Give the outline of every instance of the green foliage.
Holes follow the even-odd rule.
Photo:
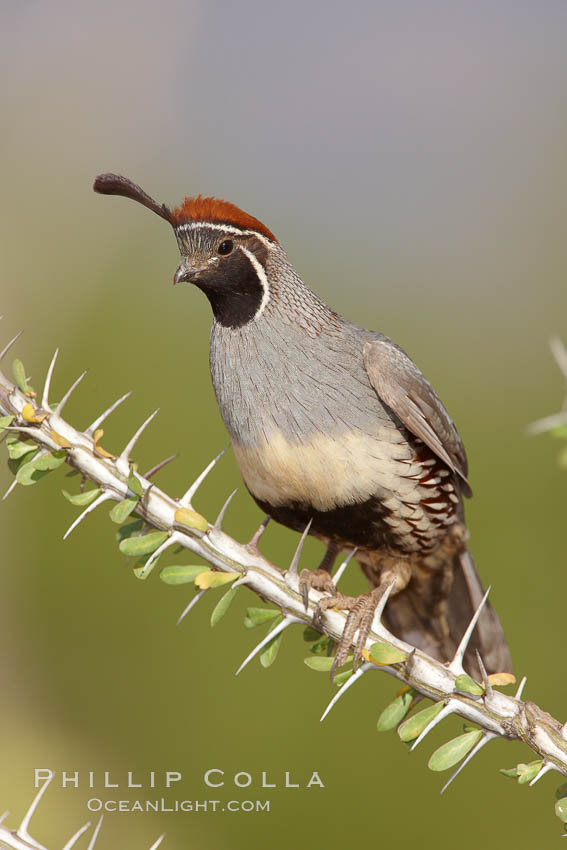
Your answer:
[[[434,771],[444,771],[454,766],[468,754],[483,736],[483,731],[480,729],[473,729],[447,742],[437,749],[431,756],[428,763],[428,767]]]
[[[484,688],[467,674],[463,673],[456,678],[455,683],[455,690],[464,693],[468,693],[474,695],[482,695],[484,692]]]
[[[230,588],[221,598],[213,610],[211,616],[210,623],[212,627],[216,626],[224,616],[233,600],[237,592],[237,588]]]
[[[401,663],[407,660],[408,654],[403,651],[383,642],[376,642],[371,647],[370,651],[371,659],[377,664],[382,666]]]
[[[124,520],[128,518],[135,509],[138,502],[138,498],[126,498],[116,504],[109,513],[111,520],[120,525]]]
[[[195,578],[203,572],[208,571],[209,567],[202,565],[172,565],[162,569],[160,573],[160,579],[169,585],[180,585],[194,582]]]
[[[397,696],[393,702],[386,706],[380,715],[377,722],[377,731],[388,731],[397,727],[400,722],[404,719],[412,704],[415,693],[412,689],[404,689],[404,691]]]
[[[279,609],[276,608],[272,609],[260,607],[250,607],[246,609],[246,613],[244,623],[245,628],[250,629],[263,624],[279,617],[281,613]]]
[[[526,784],[532,781],[540,770],[543,765],[543,759],[539,759],[528,763],[519,763],[515,768],[509,769],[501,769],[500,772],[504,775],[512,778],[516,778],[519,784]]]
[[[92,503],[103,491],[99,488],[94,488],[78,494],[70,494],[66,491],[62,490],[64,497],[73,505],[81,507],[85,507]]]
[[[130,537],[121,541],[119,545],[120,550],[124,555],[137,557],[143,555],[148,555],[154,552],[165,542],[168,537],[168,532],[155,531],[147,534],[134,537]]]
[[[407,743],[412,741],[418,737],[432,720],[438,715],[444,706],[443,702],[434,703],[430,706],[413,715],[400,725],[398,729],[398,734],[403,742]]]

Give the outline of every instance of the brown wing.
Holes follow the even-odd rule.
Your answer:
[[[413,362],[400,348],[387,339],[377,339],[364,345],[363,353],[365,366],[371,383],[380,398],[396,415],[410,432],[423,441],[461,480],[464,495],[469,497],[473,494],[467,479],[467,460],[465,450],[458,433],[448,413],[433,388]]]

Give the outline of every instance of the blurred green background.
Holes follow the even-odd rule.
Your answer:
[[[55,346],[62,348],[53,384],[57,398],[87,366],[90,374],[67,408],[68,418],[81,429],[127,388],[135,393],[105,426],[104,447],[117,452],[155,406],[161,411],[135,452],[142,470],[175,451],[181,457],[157,477],[158,486],[177,496],[226,441],[208,377],[209,305],[199,292],[170,285],[178,254],[171,232],[160,220],[130,202],[94,196],[91,181],[99,171],[123,171],[163,202],[178,203],[185,193],[218,194],[259,217],[278,235],[305,281],[348,318],[389,334],[417,360],[450,409],[468,448],[475,497],[468,509],[473,553],[506,629],[518,674],[528,676],[526,695],[563,720],[567,712],[563,665],[567,478],[558,470],[552,438],[526,438],[526,424],[559,408],[565,387],[547,349],[552,333],[566,338],[565,118],[567,9],[563,2],[390,3],[216,2],[76,2],[4,4],[1,14],[2,113],[1,336],[5,341],[23,326],[26,332],[15,351],[39,387]],[[166,830],[165,848],[287,847],[385,844],[470,848],[502,842],[521,849],[559,838],[561,827],[553,812],[554,774],[529,791],[497,772],[531,757],[525,747],[495,742],[477,758],[442,798],[443,777],[427,771],[427,755],[461,725],[447,720],[410,759],[395,734],[376,734],[376,717],[398,688],[388,677],[367,676],[321,725],[318,719],[333,691],[327,677],[306,669],[301,631],[286,633],[278,660],[268,671],[255,662],[236,679],[233,672],[259,636],[242,628],[243,611],[258,600],[242,589],[222,625],[209,629],[210,599],[203,600],[178,629],[174,623],[193,591],[135,579],[118,550],[105,505],[63,544],[61,537],[77,512],[59,494],[70,483],[59,473],[1,503],[2,554],[0,806],[21,814],[33,795],[33,769],[112,771],[123,784],[127,772],[182,770],[185,779],[174,795],[189,799],[271,799],[271,813],[116,814],[107,816],[99,846],[143,849]],[[53,848],[86,819],[87,787],[75,791],[51,787],[36,816],[36,836]],[[196,505],[211,519],[240,479],[232,457],[227,455],[203,488]],[[227,530],[246,542],[262,517],[241,487],[227,517]],[[209,767],[255,775],[251,789],[206,789],[202,776]],[[271,527],[262,550],[280,566],[288,562],[297,540],[291,532]],[[302,786],[317,769],[326,788],[282,788],[285,770]],[[303,563],[317,563],[321,547],[310,541]],[[365,586],[354,568],[345,583],[353,592]],[[261,771],[281,787],[261,790]],[[3,490],[12,480],[6,469],[0,475]]]

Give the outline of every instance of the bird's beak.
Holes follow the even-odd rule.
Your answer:
[[[173,284],[175,285],[181,282],[192,282],[197,274],[200,270],[199,268],[191,265],[185,260],[178,266],[173,278]]]

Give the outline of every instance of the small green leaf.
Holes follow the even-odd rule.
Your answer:
[[[444,702],[438,702],[420,711],[409,718],[400,725],[397,731],[400,738],[403,742],[409,742],[417,738],[430,722],[437,716],[444,706]]]
[[[320,672],[329,672],[331,669],[334,661],[334,657],[314,656],[316,657],[309,657],[304,659],[304,663],[311,669]]]
[[[332,654],[334,646],[334,642],[328,635],[324,635],[310,647],[310,652],[315,655],[324,656],[329,656]]]
[[[168,537],[168,532],[155,531],[143,536],[132,537],[122,540],[119,545],[119,549],[124,555],[137,557],[141,555],[150,554],[154,552],[165,542]]]
[[[455,690],[463,693],[467,693],[475,695],[482,695],[484,692],[484,688],[472,678],[465,673],[463,673],[456,678],[455,683]]]
[[[237,588],[230,588],[221,598],[213,610],[211,616],[210,622],[212,627],[216,626],[225,614],[233,600],[237,592]]]
[[[396,728],[406,715],[411,705],[414,694],[414,690],[409,690],[397,696],[395,700],[387,706],[385,708],[380,715],[377,722],[377,732],[388,731]]]
[[[128,482],[128,487],[136,496],[141,497],[143,494],[143,489],[142,485],[140,481],[135,474],[137,470],[137,464],[131,464],[130,467]]]
[[[131,537],[139,533],[143,528],[145,523],[143,519],[138,519],[117,529],[115,536],[118,542]]]
[[[244,626],[248,629],[250,629],[270,621],[281,615],[279,609],[271,609],[259,607],[250,607],[246,609],[246,613],[244,621]]]
[[[201,573],[209,570],[209,567],[201,565],[172,565],[163,568],[160,573],[160,579],[169,585],[181,585],[193,582],[197,576]]]
[[[0,417],[0,430],[4,430],[5,429],[11,424],[14,419],[14,415],[6,415],[8,416],[4,416]]]
[[[30,462],[38,471],[52,471],[60,467],[65,461],[67,456],[65,452],[59,451],[61,452],[50,453],[42,455]]]
[[[260,662],[263,667],[266,668],[270,667],[276,659],[281,643],[283,636],[283,632],[280,632],[273,640],[269,642],[260,657]],[[283,618],[279,617],[279,622],[281,622]],[[277,622],[274,627],[278,624]]]
[[[343,672],[337,674],[334,678],[334,683],[337,688],[342,686],[353,674],[353,669],[351,668]]]
[[[200,573],[208,571],[209,567],[201,565],[190,565],[186,566],[180,565],[171,565],[162,569],[160,573],[160,579],[169,585],[179,585],[193,582]]]
[[[404,662],[408,657],[407,653],[390,645],[383,642],[376,642],[371,646],[370,651],[371,659],[379,665],[387,665]]]
[[[200,573],[196,576],[195,585],[201,589],[206,589],[219,587],[228,583],[230,583],[241,577],[241,574],[237,572],[232,573],[228,573],[220,571],[207,570]]]
[[[500,773],[506,776],[517,779],[519,784],[525,784],[531,781],[537,775],[543,764],[543,759],[538,759],[527,764],[523,763],[518,764],[516,767],[509,769],[500,769]]]
[[[555,805],[555,813],[557,816],[564,824],[567,823],[567,798],[563,798],[558,800]]]
[[[16,477],[18,483],[27,486],[34,484],[51,471],[58,468],[64,462],[66,457],[65,453],[58,453],[56,454],[46,454],[32,459],[19,468]]]
[[[78,494],[70,494],[66,491],[62,490],[64,497],[73,505],[82,507],[87,506],[93,502],[103,491],[99,488],[91,489]]]
[[[33,485],[50,473],[45,470],[37,470],[33,464],[29,462],[21,465],[16,474],[16,479],[18,483],[24,486],[29,486]]]
[[[432,771],[443,771],[452,767],[464,758],[480,740],[483,736],[483,732],[480,728],[474,731],[467,732],[449,741],[436,750],[429,759],[428,766]]]
[[[12,368],[14,379],[19,389],[26,393],[30,391],[31,387],[28,385],[24,366],[20,359],[14,359]]]
[[[7,441],[8,454],[11,459],[16,460],[33,451],[37,451],[38,449],[36,443],[20,441],[17,438],[13,440]]]
[[[320,632],[313,628],[307,625],[303,632],[303,637],[304,641],[309,642],[317,641],[321,636]]]
[[[551,429],[549,433],[556,438],[563,439],[567,439],[567,425],[561,425]]]
[[[120,525],[134,510],[139,501],[138,498],[127,498],[117,503],[111,510],[109,514],[112,521]]]
[[[543,760],[539,759],[527,764],[521,763],[517,765],[518,779],[518,784],[527,784],[535,777],[543,765]]]

